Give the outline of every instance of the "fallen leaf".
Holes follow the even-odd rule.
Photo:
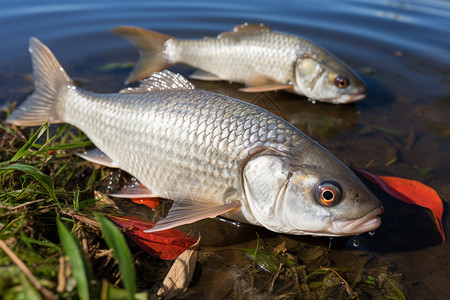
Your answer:
[[[166,276],[162,284],[161,288],[157,291],[157,296],[161,297],[170,298],[176,297],[185,291],[189,285],[193,276],[198,255],[197,247],[196,246],[192,249],[188,249],[183,252],[174,262],[172,266]]]
[[[159,198],[134,198],[136,199],[131,198],[130,200],[135,203],[145,205],[153,209],[153,210],[157,210],[156,209],[160,203],[159,200]]]
[[[166,260],[171,260],[176,258],[187,249],[193,245],[196,241],[181,231],[174,229],[148,233],[142,231],[153,227],[157,223],[153,222],[147,222],[131,217],[114,217],[110,216],[109,218],[120,228],[132,228],[123,232],[142,249],[151,255]]]
[[[130,198],[131,201],[137,204],[140,204],[145,205],[149,207],[153,210],[155,211],[157,207],[158,207],[160,203],[159,199],[156,194],[154,197],[150,197],[134,198]],[[136,184],[126,188],[124,188],[120,191],[125,192],[129,192],[138,193],[136,192],[144,193],[149,194],[147,193],[154,194],[143,185],[140,182],[136,181]]]
[[[414,180],[387,176],[377,176],[367,171],[355,168],[355,170],[372,182],[376,184],[386,192],[396,198],[406,203],[420,206],[431,210],[434,216],[439,231],[444,243],[445,239],[445,234],[442,221],[443,209],[443,203],[437,192],[429,186]]]
[[[97,208],[100,208],[99,205],[100,204],[112,207],[119,210],[119,209],[113,200],[112,200],[106,195],[98,191],[94,191],[94,198],[97,200],[96,205]]]

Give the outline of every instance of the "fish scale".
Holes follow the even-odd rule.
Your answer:
[[[253,34],[241,34],[238,39],[233,36],[228,36],[216,39],[208,38],[201,40],[192,40],[170,39],[166,42],[166,48],[163,54],[171,63],[184,63],[195,66],[200,69],[209,71],[214,69],[214,73],[220,77],[231,81],[242,82],[246,82],[255,73],[271,76],[275,80],[282,82],[292,82],[295,76],[292,62],[296,61],[298,52],[307,48],[306,42],[300,41],[297,37],[289,36],[283,34],[272,32]],[[236,49],[236,44],[238,44],[242,50]]]
[[[284,120],[257,106],[222,95],[197,89],[182,76],[168,71],[156,73],[135,88],[129,88],[117,94],[96,94],[77,88],[48,48],[36,39],[30,38],[30,51],[32,55],[35,90],[20,107],[13,112],[6,122],[17,125],[35,126],[47,121],[54,123],[68,122],[82,130],[99,149],[79,156],[110,167],[118,167],[128,172],[155,194],[175,201],[167,216],[146,232],[163,230],[219,215],[286,233],[339,236],[358,234],[379,227],[382,208],[377,200],[348,168],[327,151]],[[148,191],[139,187],[139,193],[149,195]]]
[[[261,147],[289,147],[289,140],[294,132],[290,129],[288,134],[281,128],[284,121],[260,108],[231,98],[199,90],[164,91],[145,94],[119,94],[94,96],[78,89],[69,89],[64,104],[65,110],[61,112],[60,116],[85,132],[97,146],[105,152],[121,168],[140,179],[144,185],[158,194],[170,199],[181,197],[205,197],[215,201],[226,201],[220,197],[227,188],[231,187],[239,191],[240,200],[245,200],[238,177],[243,162],[252,150]]]

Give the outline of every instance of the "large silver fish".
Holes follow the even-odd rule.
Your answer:
[[[154,72],[160,71],[173,64],[182,63],[190,65],[203,71],[195,72],[191,78],[205,80],[227,80],[246,84],[247,88],[240,89],[249,92],[255,92],[286,89],[314,100],[338,104],[354,102],[365,98],[366,88],[360,77],[341,61],[325,50],[304,38],[273,31],[264,25],[244,24],[235,27],[231,32],[222,33],[216,38],[207,38],[200,40],[182,40],[155,32],[135,27],[122,26],[112,29],[114,33],[126,37],[139,49],[140,59],[127,81],[133,81],[145,78]]]
[[[222,215],[240,221],[266,227],[272,231],[285,233],[334,236],[353,235],[376,229],[381,223],[379,216],[384,210],[376,198],[346,166],[326,150],[287,122],[259,107],[225,96],[197,89],[183,77],[167,71],[156,73],[136,88],[129,88],[122,93],[110,94],[95,94],[76,87],[48,48],[36,39],[31,37],[30,42],[36,91],[6,120],[11,124],[34,127],[48,120],[52,123],[67,122],[81,129],[104,154],[100,155],[94,152],[82,155],[88,159],[108,166],[121,168],[134,176],[146,187],[159,196],[175,201],[166,218],[149,231],[163,230],[202,219]]]

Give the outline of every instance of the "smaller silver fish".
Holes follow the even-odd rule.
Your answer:
[[[138,48],[141,57],[127,80],[129,82],[145,78],[154,72],[162,70],[174,64],[183,63],[194,67],[199,70],[190,77],[201,80],[224,80],[247,84],[246,88],[240,90],[247,92],[257,92],[279,90],[285,89],[313,100],[337,104],[355,102],[365,98],[366,88],[359,76],[344,63],[330,53],[310,41],[303,38],[274,31],[262,24],[244,24],[236,26],[232,31],[220,34],[217,38],[207,38],[199,40],[182,40],[163,34],[135,27],[121,26],[114,28],[111,32],[125,37]]]

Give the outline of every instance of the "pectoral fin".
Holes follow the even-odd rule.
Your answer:
[[[95,149],[81,153],[77,153],[77,155],[86,160],[91,162],[105,166],[112,168],[119,168],[113,161],[113,160],[100,150],[98,149]]]
[[[293,88],[291,85],[287,84],[278,83],[274,83],[272,84],[262,85],[258,86],[254,86],[242,88],[239,89],[239,91],[246,92],[261,92],[272,91],[289,89]]]
[[[292,85],[284,83],[279,82],[268,76],[263,74],[256,73],[251,75],[246,82],[247,87],[239,89],[240,91],[245,92],[259,92],[272,91],[292,88]]]
[[[241,207],[241,203],[238,201],[234,201],[221,205],[204,202],[198,202],[186,200],[181,201],[176,201],[165,218],[157,223],[154,227],[144,231],[148,233],[170,229],[179,226],[192,223],[207,218],[212,218],[230,211],[236,210]]]

